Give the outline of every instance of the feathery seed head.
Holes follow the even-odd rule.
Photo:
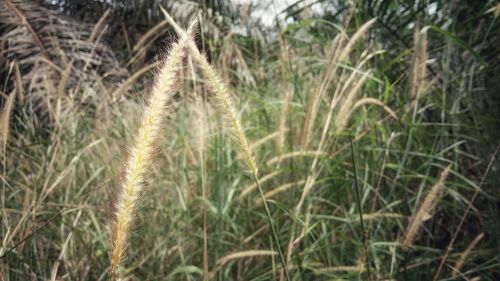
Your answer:
[[[187,44],[188,37],[196,23],[196,19],[191,25],[186,35],[181,37],[177,43],[174,43],[170,52],[166,58],[163,66],[156,76],[156,81],[152,89],[150,98],[144,112],[140,126],[136,135],[130,151],[130,155],[125,165],[125,175],[122,184],[122,188],[116,204],[115,219],[112,230],[111,241],[110,264],[111,262],[110,275],[111,279],[119,279],[119,268],[122,262],[127,244],[127,241],[141,191],[144,187],[144,177],[150,165],[154,149],[154,145],[160,134],[162,121],[163,121],[168,110],[166,109],[172,100],[174,87],[176,83],[176,74],[182,63],[182,59],[184,55],[184,49]]]
[[[240,148],[245,162],[250,172],[256,176],[258,172],[257,166],[254,159],[246,137],[242,128],[234,106],[228,91],[227,87],[222,80],[220,75],[216,71],[209,63],[205,55],[201,54],[190,35],[180,28],[165,10],[161,9],[167,19],[181,36],[185,37],[189,37],[189,41],[188,45],[190,53],[199,65],[203,73],[206,78],[207,82],[213,93],[214,99],[226,122],[235,141]]]
[[[444,186],[446,180],[451,169],[451,165],[449,165],[441,174],[438,181],[434,185],[423,201],[416,213],[414,214],[410,224],[407,228],[405,232],[404,239],[401,245],[404,250],[408,250],[413,244],[425,220],[429,217],[433,210],[439,197],[440,193]]]

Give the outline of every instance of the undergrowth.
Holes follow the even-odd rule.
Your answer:
[[[2,142],[0,280],[106,280],[111,277],[129,280],[497,280],[500,275],[498,200],[494,178],[499,175],[496,160],[499,146],[487,129],[498,123],[495,114],[478,110],[479,94],[489,91],[484,76],[489,67],[479,51],[448,31],[433,25],[412,26],[413,38],[408,47],[398,51],[381,36],[385,18],[361,17],[361,11],[352,9],[337,23],[312,18],[277,29],[271,39],[232,34],[219,41],[205,43],[203,37],[176,27],[177,40],[165,49],[164,59],[174,54],[176,61],[165,59],[169,68],[155,71],[151,88],[138,78],[163,63],[163,58],[142,67],[122,82],[108,87],[106,83],[99,84],[103,90],[97,95],[94,87],[102,74],[88,70],[94,78],[60,85],[61,79],[50,75],[15,85],[9,92],[2,92],[3,106],[1,121]],[[109,235],[108,225],[120,225],[124,236],[115,244],[117,235]],[[496,27],[496,17],[489,13],[485,23]],[[133,200],[127,203],[124,199],[127,190],[133,191]],[[16,81],[16,66],[12,63],[11,81]],[[40,83],[45,88],[25,86]],[[140,148],[145,154],[137,161]]]

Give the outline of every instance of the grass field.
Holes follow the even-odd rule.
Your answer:
[[[0,280],[438,280],[500,280],[500,198],[498,194],[498,99],[495,95],[494,63],[485,56],[487,49],[436,25],[415,25],[407,31],[413,36],[408,46],[397,49],[383,31],[384,18],[362,16],[354,9],[338,23],[314,17],[280,26],[267,38],[231,33],[214,42],[201,36],[204,20],[193,23],[186,33],[169,20],[160,27],[170,26],[174,39],[157,59],[145,64],[138,63],[141,52],[149,47],[144,41],[135,42],[129,61],[103,74],[92,67],[101,55],[103,65],[111,61],[98,39],[87,41],[93,52],[83,62],[69,52],[38,59],[27,73],[22,60],[10,63],[2,75],[2,109],[0,124],[2,138]],[[497,29],[497,15],[484,10],[483,32],[475,41],[487,42]],[[45,48],[55,41],[48,37],[41,40]],[[106,75],[110,74],[124,78],[119,83]]]

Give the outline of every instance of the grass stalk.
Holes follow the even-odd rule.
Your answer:
[[[357,171],[355,158],[354,153],[353,142],[352,135],[350,135],[351,158],[353,165],[354,182],[354,186],[356,198],[356,203],[359,214],[360,225],[361,231],[361,238],[364,250],[363,256],[365,257],[367,273],[368,275],[368,280],[371,280],[370,267],[368,256],[368,245],[365,229],[363,217],[363,210],[362,210],[360,194],[357,177]]]

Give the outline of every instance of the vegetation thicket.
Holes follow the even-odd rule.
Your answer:
[[[0,5],[1,184],[0,203],[0,280],[485,280],[500,279],[499,197],[497,193],[499,100],[497,96],[500,4],[492,0],[479,2],[407,1],[298,1],[280,11],[272,27],[260,22],[254,11],[278,9],[276,3],[265,6],[208,1],[55,1],[1,0]]]

